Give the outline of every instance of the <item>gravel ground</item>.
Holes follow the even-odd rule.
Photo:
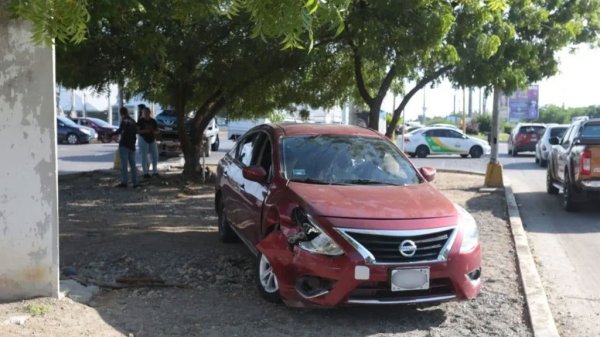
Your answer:
[[[445,173],[438,174],[436,185],[451,199],[466,207],[478,221],[483,249],[483,291],[474,301],[452,302],[434,306],[358,307],[323,310],[313,309],[293,309],[263,301],[255,289],[252,272],[252,256],[242,244],[223,245],[217,239],[212,186],[184,185],[177,175],[165,175],[145,183],[144,189],[116,189],[117,176],[107,173],[90,173],[71,177],[62,177],[59,183],[61,267],[76,273],[76,279],[103,285],[101,293],[92,300],[89,307],[69,300],[43,299],[0,305],[0,336],[332,336],[531,336],[521,290],[516,271],[514,248],[507,223],[503,192],[479,192],[483,178],[479,176]],[[2,322],[11,315],[32,315],[38,305],[47,308],[47,312],[31,317],[21,326]],[[131,288],[115,289],[115,280],[136,280]]]

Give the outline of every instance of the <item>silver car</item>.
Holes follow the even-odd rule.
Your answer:
[[[537,143],[535,150],[535,162],[544,168],[546,166],[549,154],[553,146],[549,142],[549,138],[555,137],[562,138],[569,125],[560,125],[557,124],[553,125],[548,125],[543,135]]]

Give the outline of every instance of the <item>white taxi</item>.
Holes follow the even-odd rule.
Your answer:
[[[465,159],[469,155],[473,158],[478,158],[485,154],[489,154],[491,150],[489,143],[483,140],[473,137],[464,134],[458,130],[448,127],[425,127],[414,131],[404,135],[404,140],[400,136],[397,141],[399,147],[412,157],[424,158],[431,154],[458,154]],[[403,145],[398,142],[404,142]]]

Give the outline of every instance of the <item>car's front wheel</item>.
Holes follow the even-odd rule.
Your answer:
[[[219,136],[217,134],[215,141],[211,146],[211,150],[214,151],[218,151],[220,144]]]
[[[256,268],[256,281],[258,290],[261,296],[266,300],[270,302],[276,303],[280,301],[279,284],[276,276],[274,272],[271,264],[267,257],[260,252],[257,259]]]
[[[479,146],[473,146],[470,150],[469,154],[470,154],[472,158],[480,158],[483,154],[483,149]]]
[[[72,133],[69,133],[66,138],[67,143],[72,145],[80,143],[79,142],[79,138],[76,134]]]
[[[550,169],[547,170],[546,184],[547,189],[547,193],[553,195],[558,194],[559,190],[554,186],[554,182]]]
[[[565,171],[564,183],[563,190],[563,206],[566,211],[571,212],[575,211],[576,210],[576,206],[574,192],[572,184],[570,180],[568,171]]]

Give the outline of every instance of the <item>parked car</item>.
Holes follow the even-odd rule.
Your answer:
[[[255,119],[245,119],[229,121],[227,128],[228,130],[228,140],[236,140],[243,135],[249,130],[254,127],[258,125],[271,122],[268,118],[259,118]]]
[[[451,128],[456,130],[460,130],[457,126],[453,124],[452,124],[439,123],[431,125],[434,127],[442,127]]]
[[[119,135],[111,136],[118,128],[118,127],[112,125],[105,121],[98,118],[86,117],[80,117],[72,119],[76,124],[83,126],[89,127],[95,130],[98,135],[98,138],[102,143],[117,142],[119,141]]]
[[[490,153],[491,149],[490,145],[485,141],[475,137],[468,136],[453,128],[441,127],[427,127],[415,130],[405,135],[403,140],[398,140],[404,142],[404,151],[412,157],[424,158],[431,154],[458,154],[465,158],[469,156],[479,159],[482,155]]]
[[[544,124],[534,123],[518,123],[513,129],[508,141],[508,155],[517,156],[519,152],[534,152],[537,143],[545,131],[546,127]]]
[[[552,146],[549,142],[550,138],[555,137],[561,139],[569,125],[560,125],[548,125],[544,133],[540,139],[537,143],[535,149],[535,162],[544,168],[547,164],[548,157],[551,150]]]
[[[576,211],[579,202],[593,198],[600,199],[600,119],[581,119],[570,125],[561,140],[557,137],[550,138],[550,144],[558,146],[553,146],[549,158],[547,172],[547,193],[556,195],[562,188],[563,194],[563,207],[568,211]]]
[[[160,133],[157,144],[159,151],[162,155],[167,155],[169,156],[181,154],[181,147],[179,141],[179,136],[177,126],[177,116],[175,111],[171,110],[164,110],[155,117]],[[210,156],[211,151],[218,151],[220,144],[219,135],[218,137],[219,130],[215,119],[213,118],[204,132],[205,141],[207,141],[207,145],[204,150],[203,155],[207,157]],[[190,130],[192,121],[192,117],[186,116],[185,121],[186,130]]]
[[[77,144],[84,143],[88,143],[98,137],[93,129],[75,124],[73,121],[68,118],[59,116],[56,120],[57,124],[57,143],[67,143],[72,145]]]
[[[393,143],[375,131],[354,126],[323,124],[265,124],[252,129],[239,139],[233,148],[218,164],[215,191],[215,206],[218,217],[219,238],[226,243],[239,238],[256,256],[256,284],[261,295],[268,301],[283,300],[286,304],[331,307],[342,305],[383,305],[449,301],[475,298],[481,287],[481,260],[477,223],[467,211],[450,201],[429,182],[434,179],[435,169],[429,168],[417,169]]]

